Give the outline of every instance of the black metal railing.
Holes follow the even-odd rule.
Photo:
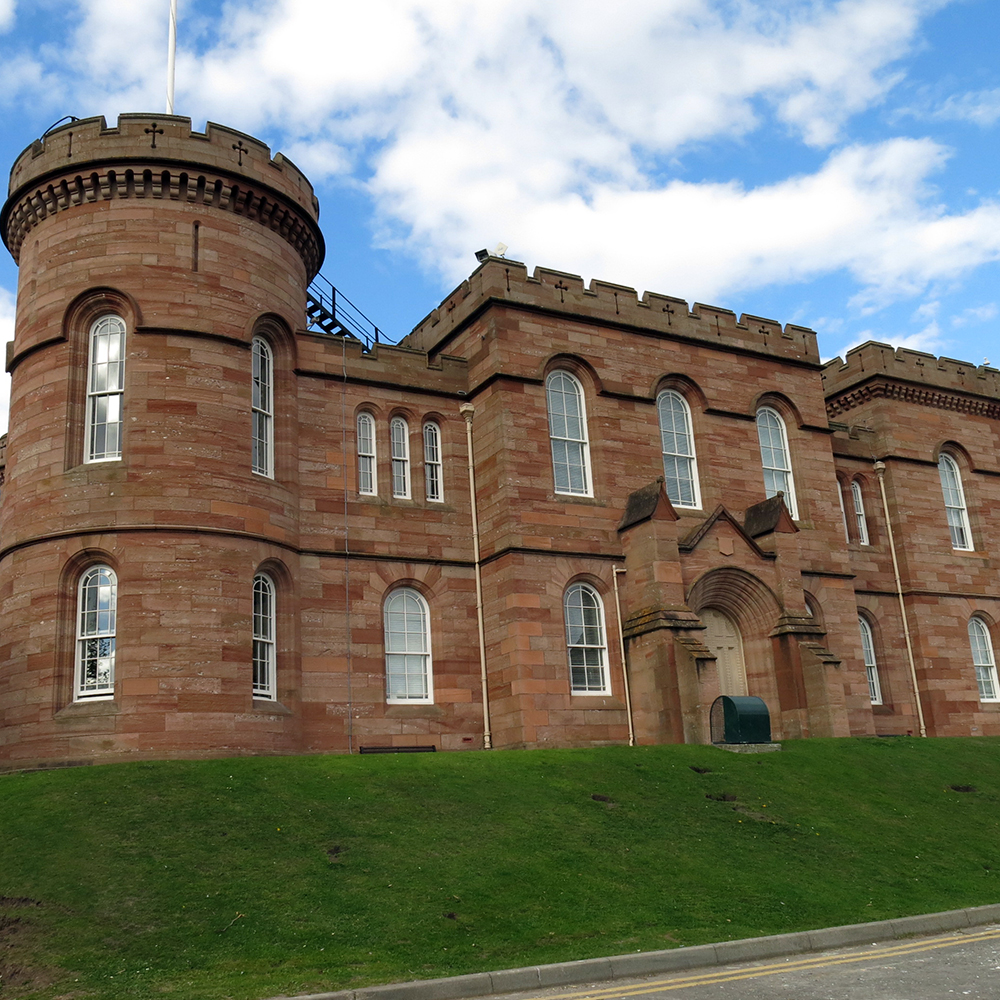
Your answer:
[[[321,274],[317,274],[307,291],[307,313],[308,329],[325,334],[350,337],[361,341],[369,349],[374,345],[386,341],[384,333],[356,306]]]

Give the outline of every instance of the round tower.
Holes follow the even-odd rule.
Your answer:
[[[44,134],[14,163],[0,231],[20,270],[15,338],[6,356],[12,382],[7,474],[0,520],[0,768],[80,760],[293,751],[299,746],[299,674],[296,633],[297,484],[294,332],[305,327],[306,290],[325,252],[312,185],[291,162],[248,135],[213,124],[197,133],[188,118],[129,114],[109,128],[102,117],[76,121]]]

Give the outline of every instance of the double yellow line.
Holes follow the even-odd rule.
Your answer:
[[[976,932],[954,934],[850,953],[836,957],[819,956],[759,966],[738,971],[703,972],[699,974],[647,982],[640,985],[574,993],[559,994],[559,1000],[610,1000],[614,998],[631,997],[692,987],[758,978],[776,974],[824,968],[851,963],[877,961],[975,942],[1000,938],[1000,927]]]

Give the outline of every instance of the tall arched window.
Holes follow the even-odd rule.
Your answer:
[[[578,380],[567,371],[555,371],[546,378],[546,396],[555,488],[555,493],[592,496],[589,451],[583,390]]]
[[[425,488],[425,496],[428,501],[439,502],[443,501],[443,489],[441,443],[441,433],[438,424],[433,422],[426,422],[423,428],[424,456]]]
[[[859,616],[859,625],[871,703],[875,705],[882,705],[882,696],[876,660],[873,633],[870,625],[864,617]]]
[[[771,407],[762,407],[757,411],[756,420],[765,484],[765,493],[768,498],[774,496],[779,492],[784,493],[784,501],[792,518],[798,520],[797,506],[785,424],[779,413]]]
[[[273,381],[273,358],[270,346],[262,337],[254,337],[252,343],[252,472],[271,478],[274,474],[273,457],[274,444]]]
[[[122,454],[123,402],[125,358],[125,322],[117,315],[104,315],[92,324],[89,336],[88,384],[85,435],[85,462],[119,460]]]
[[[570,686],[572,694],[610,694],[607,664],[607,652],[603,608],[600,597],[592,587],[578,582],[568,588],[564,596],[564,617],[570,672]]]
[[[409,430],[408,423],[401,417],[394,417],[390,423],[391,457],[392,479],[392,496],[398,498],[410,498]]]
[[[79,581],[74,695],[76,700],[106,699],[114,696],[115,674],[117,581],[115,572],[108,566],[96,565],[85,571]]]
[[[682,395],[675,391],[670,390],[659,393],[657,400],[666,493],[674,506],[697,508],[701,505],[690,408]]]
[[[858,480],[854,480],[851,484],[851,492],[859,545],[869,545],[870,541],[869,536],[861,486]]]
[[[951,455],[942,452],[939,459],[938,467],[953,549],[972,551],[973,546],[966,505],[958,464]]]
[[[253,579],[253,665],[252,692],[254,697],[274,700],[276,696],[276,620],[275,587],[271,578],[267,574],[259,573]]]
[[[386,657],[387,703],[433,702],[433,694],[429,616],[429,609],[423,597],[413,588],[401,588],[392,592],[384,605],[384,633]]]
[[[968,630],[980,701],[991,702],[1000,700],[1000,686],[998,682],[995,658],[989,630],[984,621],[976,616],[969,620]]]
[[[358,472],[358,492],[363,495],[377,495],[376,439],[374,418],[368,412],[361,412],[357,418],[357,450]]]

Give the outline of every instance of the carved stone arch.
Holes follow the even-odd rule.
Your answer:
[[[692,411],[696,409],[704,411],[708,406],[708,402],[704,392],[696,381],[687,375],[679,373],[668,373],[658,378],[654,384],[651,399],[656,400],[660,393],[671,390],[677,392],[685,399]]]
[[[597,371],[589,361],[576,355],[565,353],[560,353],[549,358],[542,367],[541,377],[544,381],[553,371],[564,370],[575,376],[580,382],[584,389],[585,395],[589,392],[595,395],[603,392],[603,383]]]
[[[696,613],[707,607],[717,608],[733,618],[745,633],[768,634],[777,622],[781,612],[780,604],[769,587],[750,573],[734,567],[721,567],[707,572],[694,583],[688,593],[687,604]]]
[[[934,448],[933,457],[935,463],[939,462],[942,454],[947,454],[957,462],[962,472],[967,473],[973,471],[974,465],[969,451],[959,442],[950,439],[941,442]]]
[[[265,313],[256,318],[251,326],[250,341],[255,337],[261,337],[267,341],[274,351],[276,359],[281,358],[283,364],[293,370],[297,365],[297,341],[289,325],[281,315],[274,313]]]
[[[756,397],[751,408],[751,415],[755,416],[762,407],[768,407],[778,412],[786,423],[798,428],[802,427],[804,423],[800,410],[790,398],[782,393],[769,390]]]

